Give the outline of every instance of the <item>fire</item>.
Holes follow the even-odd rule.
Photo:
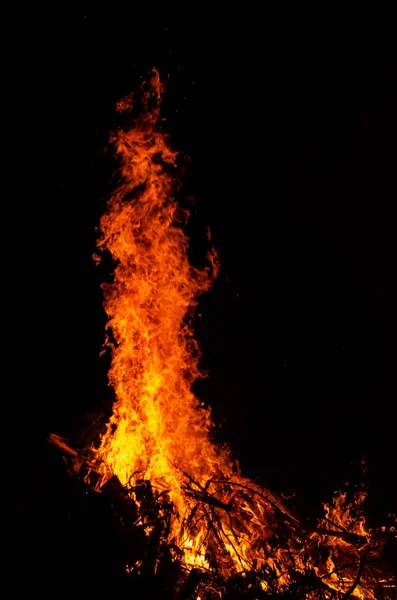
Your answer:
[[[156,71],[143,101],[146,110],[133,129],[116,131],[111,141],[121,162],[121,184],[109,201],[107,211],[100,223],[102,235],[98,244],[101,250],[109,250],[116,264],[113,283],[104,286],[105,308],[108,318],[108,344],[112,349],[112,363],[108,378],[117,398],[107,432],[102,438],[98,454],[102,461],[105,477],[115,473],[123,484],[131,483],[136,475],[168,489],[172,501],[182,510],[184,504],[180,490],[184,477],[183,472],[192,473],[202,483],[220,473],[230,475],[233,469],[227,452],[210,442],[211,422],[210,413],[191,392],[192,382],[201,375],[198,366],[199,355],[197,343],[193,339],[191,316],[200,294],[209,288],[218,269],[215,255],[210,253],[208,269],[201,271],[189,265],[187,254],[188,241],[181,227],[186,215],[179,208],[173,197],[177,187],[173,174],[177,154],[169,148],[165,134],[155,128],[158,120],[162,87]],[[130,107],[132,98],[118,104],[119,111]],[[154,108],[147,108],[153,102]]]
[[[367,528],[365,516],[363,510],[363,502],[365,501],[367,494],[364,490],[359,490],[354,493],[353,501],[348,501],[346,492],[340,494],[334,498],[332,505],[325,505],[325,512],[326,520],[322,522],[325,527],[331,523],[342,530],[348,531],[364,537],[369,536],[371,532]]]
[[[334,528],[366,536],[364,522],[347,520],[343,499],[327,510],[327,521],[323,523],[323,533],[308,533],[305,541],[295,532],[299,521],[285,507],[277,496],[244,478],[228,449],[213,442],[213,425],[210,412],[191,391],[193,382],[202,375],[199,368],[200,350],[193,336],[192,322],[199,295],[209,289],[218,271],[217,257],[212,250],[208,253],[208,267],[202,270],[193,267],[188,260],[188,240],[182,228],[188,215],[175,200],[178,183],[176,176],[177,153],[170,148],[168,138],[161,127],[160,111],[163,88],[158,72],[154,71],[140,97],[129,96],[117,104],[117,111],[137,111],[132,127],[115,131],[110,140],[120,164],[120,183],[112,195],[100,223],[99,251],[109,251],[115,264],[113,281],[103,285],[104,305],[108,317],[106,343],[112,354],[109,381],[115,392],[113,412],[98,448],[93,449],[97,466],[101,473],[99,488],[116,475],[140,510],[136,523],[143,526],[148,537],[154,535],[157,527],[149,520],[139,490],[149,481],[154,494],[150,506],[156,506],[157,519],[165,523],[161,532],[164,539],[179,548],[186,569],[199,568],[208,571],[245,574],[252,570],[262,574],[261,590],[280,591],[290,585],[291,573],[312,571],[321,574],[327,587],[322,597],[331,598],[332,589],[347,590],[355,579],[355,564],[341,576],[335,573],[334,560],[346,551],[344,537],[329,537],[325,530]],[[306,548],[322,543],[325,538],[328,555],[322,565],[317,564]],[[281,515],[291,537],[278,537],[277,515]],[[355,585],[355,596],[362,598],[375,598],[367,588]],[[141,560],[126,566],[128,572],[139,571]],[[207,597],[202,589],[199,597]]]

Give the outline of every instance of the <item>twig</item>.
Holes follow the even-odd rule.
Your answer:
[[[326,521],[331,524],[335,527],[347,533],[349,531],[342,526],[337,524],[331,520],[327,517],[323,517],[323,520]]]
[[[366,549],[363,554],[360,560],[358,571],[355,579],[353,583],[347,592],[342,596],[341,600],[345,600],[350,597],[354,590],[356,588],[360,581],[362,571],[364,566],[365,558],[366,555],[368,550]]]
[[[278,508],[282,512],[288,516],[297,525],[299,525],[299,521],[277,498],[273,493],[269,493],[270,498],[261,492],[255,489],[240,483],[232,481],[213,481],[213,483],[225,484],[239,487],[244,489],[251,493],[255,494],[262,498],[266,502],[272,506]]]
[[[329,536],[334,537],[338,537],[344,539],[349,542],[352,542],[352,540],[360,541],[365,544],[367,538],[358,534],[352,533],[345,530],[343,531],[336,531],[328,529],[320,528],[310,528],[302,527],[302,531],[310,533],[317,533],[321,535]]]
[[[208,492],[202,493],[204,492],[199,491],[186,487],[185,490],[188,493],[186,494],[195,497],[199,501],[215,506],[228,512],[232,509],[230,505],[224,503]]]
[[[374,572],[370,567],[367,567],[369,571],[374,578],[378,586],[379,596],[380,594],[380,600],[384,600],[383,592],[382,591],[381,584],[377,576]]]
[[[97,422],[105,416],[104,413],[101,413],[86,429],[82,432],[81,437],[82,439],[88,432],[89,431],[94,427]]]

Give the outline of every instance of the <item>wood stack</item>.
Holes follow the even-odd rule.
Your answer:
[[[218,534],[225,519],[240,533],[248,523],[246,515],[237,510],[233,502],[225,503],[213,492],[209,481],[204,487],[186,473],[185,493],[193,502],[194,507],[185,528],[193,533],[198,514],[205,521],[207,529],[206,562],[209,566],[187,568],[183,558],[183,550],[169,540],[170,523],[175,511],[166,491],[154,492],[150,481],[137,481],[134,487],[125,488],[115,476],[99,487],[100,473],[89,450],[76,448],[65,438],[51,433],[49,443],[62,453],[68,472],[79,484],[82,493],[99,494],[110,506],[114,516],[113,525],[117,530],[125,551],[122,555],[125,563],[125,587],[138,597],[190,600],[234,599],[305,598],[326,600],[356,598],[357,587],[365,582],[369,598],[388,600],[397,599],[397,579],[393,564],[396,559],[396,528],[372,533],[370,537],[351,532],[331,522],[326,523],[326,527],[309,527],[302,524],[273,492],[263,489],[262,498],[271,508],[272,519],[268,523],[270,533],[266,544],[275,544],[290,556],[288,587],[280,585],[280,578],[271,566],[252,567],[236,571],[228,558],[223,538]],[[230,481],[216,481],[217,485],[232,488],[234,496],[243,496],[251,502],[259,490]],[[343,540],[343,558],[330,569],[328,561],[331,544],[334,539]],[[300,557],[305,556],[309,565],[305,571],[294,562],[292,548]],[[335,589],[336,577],[340,577],[342,592]],[[351,583],[348,589],[342,582],[348,576]]]

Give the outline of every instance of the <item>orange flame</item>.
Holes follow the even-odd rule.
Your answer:
[[[128,488],[132,489],[142,480],[149,480],[154,488],[167,495],[175,508],[168,536],[182,549],[186,567],[212,568],[207,550],[212,545],[221,544],[223,551],[217,560],[230,570],[240,572],[266,567],[272,571],[280,589],[289,583],[289,568],[305,572],[308,566],[325,577],[329,574],[329,588],[348,589],[356,574],[345,571],[345,583],[335,582],[333,554],[329,554],[321,568],[304,555],[299,540],[285,540],[276,547],[269,542],[276,530],[275,509],[280,507],[292,526],[298,521],[281,504],[276,496],[245,479],[226,448],[213,443],[211,436],[213,428],[210,413],[191,391],[192,383],[202,375],[198,365],[200,354],[198,344],[193,338],[192,319],[199,295],[209,289],[218,271],[218,263],[213,250],[208,254],[208,268],[200,270],[190,265],[187,254],[188,240],[181,227],[188,214],[179,208],[174,196],[178,186],[175,175],[177,153],[169,147],[167,135],[159,128],[160,106],[163,89],[158,72],[154,70],[145,92],[137,101],[143,109],[130,129],[116,131],[110,138],[120,162],[120,184],[112,195],[100,223],[101,235],[97,245],[101,251],[109,251],[116,265],[112,283],[103,285],[108,334],[106,342],[112,353],[109,380],[116,397],[111,418],[95,452],[102,475],[101,485],[114,474]],[[345,530],[352,524],[343,517],[344,505],[327,508],[329,519]],[[118,103],[117,110],[121,112],[132,110],[136,99],[131,95]],[[210,510],[197,501],[205,492],[211,499]],[[373,594],[356,585],[357,597],[373,598]],[[336,538],[327,545],[344,551],[343,539]],[[365,536],[363,520],[353,532]],[[212,543],[208,536],[209,511],[211,515]],[[188,519],[194,506],[196,510],[194,523]],[[126,567],[129,571],[140,568],[138,563]],[[316,534],[312,536],[315,545],[321,536]]]
[[[116,263],[113,283],[103,286],[108,323],[114,342],[107,341],[112,348],[112,362],[109,379],[117,398],[107,432],[102,438],[98,454],[103,461],[106,476],[115,473],[124,485],[137,473],[140,479],[160,480],[169,489],[172,501],[181,504],[180,489],[182,471],[193,473],[201,483],[218,473],[231,474],[232,468],[228,453],[211,443],[209,437],[212,426],[209,410],[202,405],[190,390],[193,381],[201,375],[198,366],[199,350],[192,333],[191,314],[197,303],[197,296],[209,288],[217,271],[217,262],[214,253],[209,254],[209,267],[202,272],[189,264],[187,253],[188,241],[180,226],[185,215],[172,197],[177,187],[173,172],[177,153],[168,148],[166,135],[155,129],[159,116],[162,87],[156,70],[150,81],[150,88],[143,98],[144,110],[135,127],[127,131],[117,131],[111,139],[121,163],[121,184],[112,196],[100,224],[102,235],[98,244],[99,248],[109,250]],[[131,108],[132,97],[118,103],[118,111]]]

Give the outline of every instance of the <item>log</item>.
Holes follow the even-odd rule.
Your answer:
[[[73,457],[75,459],[80,457],[85,465],[96,473],[100,475],[97,465],[83,457],[80,453],[75,450],[68,445],[68,440],[56,434],[51,433],[48,438],[49,443],[55,447],[63,453]]]
[[[48,439],[49,443],[65,453],[70,455],[74,457],[78,457],[78,452],[67,445],[66,440],[66,438],[64,438],[56,434],[51,433]]]

